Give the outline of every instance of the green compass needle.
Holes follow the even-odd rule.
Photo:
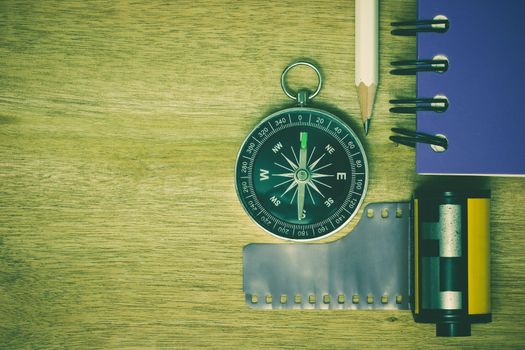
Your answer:
[[[298,184],[297,201],[297,216],[298,220],[302,220],[304,206],[306,182],[309,178],[309,174],[307,170],[307,145],[308,133],[304,132],[300,132],[300,143],[299,162],[299,166],[296,175]]]

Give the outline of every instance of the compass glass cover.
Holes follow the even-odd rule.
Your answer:
[[[352,130],[338,118],[325,111],[304,107],[298,107],[279,111],[264,119],[248,136],[241,147],[236,164],[236,185],[238,196],[246,211],[261,228],[278,237],[293,240],[308,240],[319,239],[335,232],[346,224],[354,216],[363,200],[367,186],[367,163],[366,156],[360,142]]]

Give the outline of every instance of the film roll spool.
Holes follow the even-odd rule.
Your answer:
[[[415,196],[413,206],[414,211],[412,284],[411,288],[413,313],[416,322],[436,323],[436,336],[469,336],[471,331],[471,323],[491,323],[490,289],[490,238],[489,223],[490,195],[489,191],[476,193],[464,192],[432,192],[418,191]]]

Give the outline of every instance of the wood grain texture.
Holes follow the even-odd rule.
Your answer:
[[[415,78],[389,76],[389,61],[414,56],[415,40],[390,36],[389,22],[415,18],[415,1],[382,1],[380,11],[380,81],[370,134],[364,139],[354,83],[354,5],[352,1],[133,1],[4,1],[0,4],[0,347],[5,348],[329,348],[517,348],[525,344],[524,263],[524,180],[507,178],[477,179],[424,178],[414,175],[414,151],[387,141],[392,126],[414,127],[413,118],[388,114],[388,99],[414,95]],[[494,323],[473,326],[473,337],[461,339],[437,339],[431,325],[414,324],[410,312],[254,312],[245,307],[242,289],[242,246],[252,242],[278,242],[262,231],[245,215],[235,195],[233,176],[235,157],[246,134],[268,113],[291,104],[279,88],[279,74],[287,64],[298,58],[312,58],[321,65],[326,84],[316,102],[338,112],[358,133],[368,152],[371,176],[366,202],[409,199],[414,188],[423,183],[452,181],[457,187],[483,181],[492,188],[492,292]],[[331,239],[339,239],[355,225],[357,219]]]

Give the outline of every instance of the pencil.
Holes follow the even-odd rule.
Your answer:
[[[356,0],[355,7],[355,79],[360,107],[360,111],[363,123],[365,134],[368,134],[378,82],[378,0]]]

